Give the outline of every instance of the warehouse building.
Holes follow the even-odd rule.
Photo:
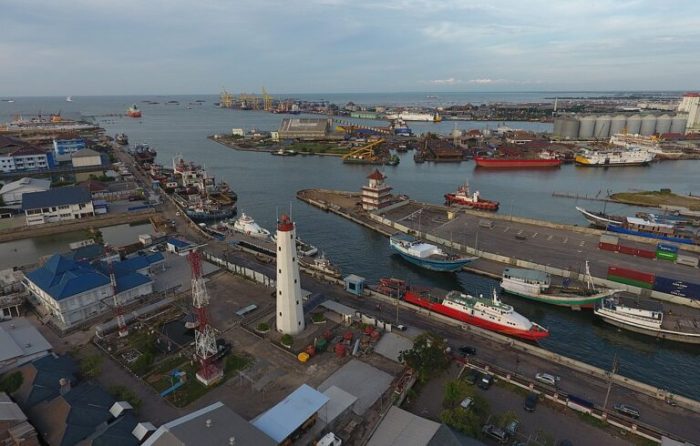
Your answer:
[[[4,207],[20,209],[22,206],[22,196],[27,193],[48,191],[50,189],[51,181],[47,179],[25,177],[16,181],[4,184],[0,190],[0,195],[4,204]]]
[[[81,219],[87,217],[94,216],[95,212],[90,192],[86,188],[74,186],[47,190],[48,191],[28,193],[22,196],[22,208],[25,212],[27,225],[35,225],[53,222]]]
[[[280,139],[300,139],[311,140],[328,139],[331,127],[330,120],[326,119],[304,118],[284,118],[278,132]]]

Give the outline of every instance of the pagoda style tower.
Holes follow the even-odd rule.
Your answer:
[[[366,177],[369,179],[369,184],[362,187],[361,197],[363,209],[368,211],[380,209],[389,205],[392,199],[391,193],[392,187],[383,183],[386,178],[379,170],[375,169],[371,174]]]
[[[276,326],[278,331],[284,334],[294,335],[303,331],[305,327],[298,261],[296,249],[296,236],[295,225],[288,216],[283,214],[278,222],[276,238],[277,250],[276,311]]]

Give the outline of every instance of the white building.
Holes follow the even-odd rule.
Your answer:
[[[28,170],[49,169],[50,165],[49,155],[45,152],[35,147],[27,145],[18,148],[9,145],[4,147],[0,147],[0,171],[5,172],[11,172]]]
[[[5,184],[0,190],[0,195],[5,206],[11,208],[21,208],[22,202],[22,197],[24,193],[43,192],[50,189],[51,181],[46,179],[41,179],[25,177],[13,182]]]
[[[164,257],[160,252],[146,256],[138,256],[119,262],[113,262],[111,267],[103,263],[86,264],[58,254],[51,257],[43,266],[25,274],[24,284],[31,295],[30,299],[43,313],[51,316],[60,328],[68,328],[113,309],[115,292],[117,302],[121,305],[125,305],[140,297],[153,293],[153,280],[147,275],[164,266]],[[110,272],[114,273],[116,285],[111,284]]]
[[[0,374],[1,374],[48,354],[53,347],[28,320],[24,318],[16,318],[12,320],[0,323]]]
[[[24,194],[22,198],[23,203],[22,208],[25,212],[27,225],[36,225],[46,223],[79,219],[94,216],[95,212],[91,195],[88,189],[81,187],[74,186],[47,190],[43,192],[36,192]]]
[[[75,152],[70,155],[72,164],[74,168],[87,167],[102,166],[102,159],[100,153],[97,152],[91,149],[86,148]]]
[[[276,283],[276,326],[278,331],[285,334],[295,335],[303,331],[305,326],[298,260],[296,249],[296,234],[295,225],[287,215],[282,215],[278,223],[276,239],[277,249],[276,264],[277,268]]]

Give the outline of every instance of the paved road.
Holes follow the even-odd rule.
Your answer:
[[[430,233],[445,239],[470,246],[474,246],[479,250],[529,261],[540,264],[583,273],[585,260],[589,260],[592,274],[597,277],[606,278],[607,268],[611,265],[651,272],[662,276],[694,282],[698,281],[696,269],[670,262],[654,260],[600,250],[596,247],[600,236],[509,221],[493,220],[494,225],[492,229],[480,227],[478,223],[483,218],[469,214],[458,214],[453,220],[447,220],[444,212],[428,209],[415,213],[419,206],[412,204],[388,212],[385,217],[416,230]],[[655,245],[635,242],[625,240],[622,244],[654,251]]]

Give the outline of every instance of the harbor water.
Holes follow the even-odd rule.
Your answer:
[[[446,274],[421,270],[391,255],[386,238],[335,215],[326,213],[296,200],[295,194],[299,189],[320,188],[359,191],[373,166],[343,165],[339,158],[310,156],[278,157],[263,153],[236,151],[207,139],[208,135],[230,133],[232,128],[275,130],[284,116],[260,112],[219,109],[212,104],[218,99],[212,96],[74,98],[70,104],[58,98],[18,98],[14,104],[0,103],[0,122],[20,112],[29,116],[39,110],[50,112],[61,110],[91,116],[111,134],[125,132],[132,143],[147,143],[158,151],[158,162],[167,166],[176,154],[205,166],[210,174],[229,183],[239,195],[239,211],[250,215],[262,226],[273,230],[277,213],[291,211],[301,237],[323,251],[347,273],[355,273],[373,282],[384,276],[403,278],[414,284],[486,294],[499,285],[497,281],[468,273]],[[477,169],[471,161],[454,164],[415,164],[410,153],[402,155],[399,166],[382,168],[395,192],[426,202],[443,203],[443,194],[453,191],[466,180],[486,198],[501,201],[501,213],[581,225],[587,222],[573,209],[577,205],[599,210],[603,204],[552,197],[552,192],[566,192],[592,196],[618,191],[670,188],[679,194],[700,193],[699,161],[669,161],[648,166],[613,169],[584,168],[568,165],[552,170],[496,171]],[[590,311],[576,312],[526,301],[504,295],[503,299],[527,317],[548,328],[552,334],[540,344],[553,351],[609,370],[616,354],[620,362],[619,373],[700,400],[700,347],[659,341],[622,331],[594,319]],[[447,134],[454,129],[495,128],[502,122],[409,123],[415,133],[432,132]],[[472,97],[471,102],[510,102],[543,100],[555,93],[527,94],[514,93],[496,95],[480,94]],[[359,103],[382,103],[382,95],[368,95],[360,100],[347,95],[347,100],[332,99],[334,95],[315,95],[312,99],[326,99],[341,105],[350,100]],[[16,249],[30,256],[47,245],[37,246],[37,241],[24,241],[22,247],[3,245],[2,250]],[[507,122],[508,127],[551,132],[551,124]],[[422,103],[419,96],[384,95],[385,103]],[[134,102],[143,110],[143,119],[112,116],[124,112]],[[623,214],[633,213],[635,208],[608,203],[607,212]],[[469,93],[449,100],[469,102]],[[159,101],[157,105],[141,104],[141,100]],[[583,96],[587,93],[569,93],[568,96]],[[165,104],[169,100],[177,100],[180,104]],[[198,105],[192,102],[198,99],[207,101]]]

